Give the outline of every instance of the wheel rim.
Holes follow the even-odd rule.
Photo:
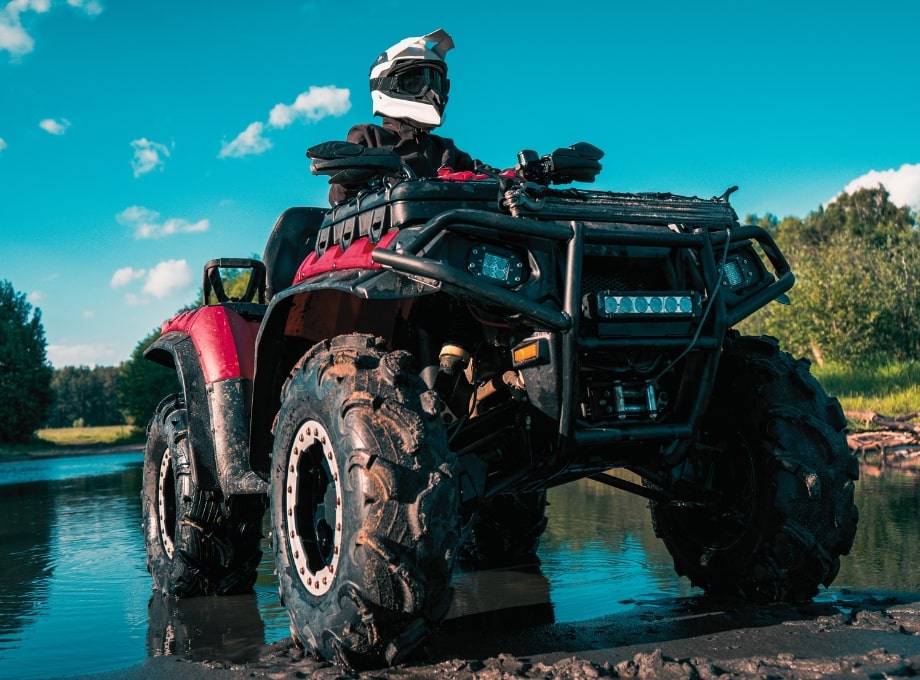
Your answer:
[[[713,553],[730,549],[743,540],[754,520],[758,494],[757,471],[749,448],[744,442],[737,442],[734,446],[726,447],[717,460],[701,464],[689,476],[690,482],[702,500],[701,507],[680,514],[682,529],[689,536],[693,536],[706,553]]]
[[[171,560],[174,555],[175,510],[175,484],[172,472],[172,459],[170,450],[167,446],[162,457],[159,468],[159,474],[157,487],[158,517],[159,532],[164,551]]]
[[[297,573],[304,587],[315,596],[323,595],[331,589],[339,563],[342,527],[342,502],[341,483],[337,460],[327,432],[320,423],[312,420],[301,425],[292,443],[285,480],[285,519],[287,543]]]

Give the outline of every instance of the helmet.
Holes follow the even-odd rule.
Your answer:
[[[455,46],[452,39],[442,28],[423,36],[406,38],[383,52],[373,64],[370,71],[370,83],[373,105],[373,115],[381,115],[404,120],[420,128],[428,129],[442,125],[449,87],[447,66],[443,56]]]

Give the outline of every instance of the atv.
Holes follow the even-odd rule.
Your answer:
[[[145,357],[177,371],[182,391],[163,400],[148,426],[142,499],[148,565],[156,590],[179,597],[243,592],[252,588],[260,561],[263,515],[270,506],[271,539],[281,598],[290,616],[292,636],[315,655],[354,668],[397,664],[431,635],[450,607],[454,569],[533,563],[546,521],[546,489],[588,477],[649,499],[654,528],[673,558],[676,570],[707,593],[760,602],[807,600],[832,582],[855,537],[857,518],[853,489],[859,466],[846,445],[844,413],[810,374],[808,364],[781,351],[775,338],[742,336],[733,326],[774,300],[784,303],[795,277],[768,230],[740,224],[726,193],[710,199],[655,193],[618,193],[560,186],[594,181],[604,152],[585,142],[544,155],[522,150],[512,171],[440,172],[438,177],[416,177],[393,152],[330,141],[309,149],[312,172],[347,186],[354,197],[331,208],[293,207],[280,214],[260,260],[216,259],[204,265],[203,305],[169,320]]]

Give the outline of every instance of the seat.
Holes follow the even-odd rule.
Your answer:
[[[290,286],[300,265],[312,249],[315,237],[327,212],[325,208],[311,207],[293,207],[284,211],[278,218],[266,243],[263,259],[266,268],[267,288],[267,296],[269,300],[278,292]]]

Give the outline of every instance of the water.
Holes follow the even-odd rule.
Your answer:
[[[176,654],[195,659],[218,658],[241,662],[256,658],[262,644],[288,637],[287,615],[279,605],[270,554],[262,561],[254,594],[222,598],[197,598],[179,601],[152,595],[140,525],[141,453],[31,460],[0,464],[0,678],[40,678],[99,673],[133,666],[149,655]],[[528,606],[528,616],[534,623],[576,621],[629,610],[637,600],[695,595],[698,591],[674,574],[671,558],[653,533],[645,500],[587,480],[549,491],[549,525],[541,543],[539,571],[497,570],[457,574],[455,603],[448,617]],[[920,553],[920,533],[915,530],[920,511],[920,478],[894,473],[875,476],[865,469],[857,488],[861,525],[855,544],[827,598],[842,587],[875,588],[920,592],[920,565],[911,557]]]

